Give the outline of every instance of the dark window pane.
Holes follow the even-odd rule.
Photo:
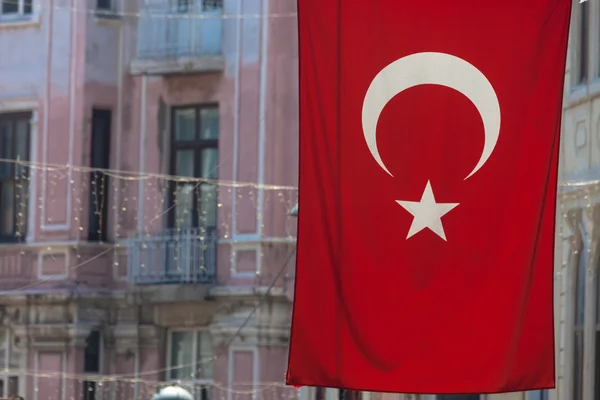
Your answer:
[[[197,333],[197,343],[196,347],[197,351],[195,362],[198,377],[202,379],[208,379],[212,380],[214,377],[214,363],[205,361],[214,357],[214,351],[211,334],[207,331],[201,331]]]
[[[481,396],[477,395],[469,394],[471,395],[440,395],[436,396],[436,400],[479,400]]]
[[[12,124],[10,121],[4,122],[0,121],[0,159],[10,160],[14,159],[14,149],[12,137]],[[0,179],[11,179],[14,175],[12,172],[12,163],[0,161]]]
[[[33,8],[33,1],[31,0],[24,0],[24,14],[32,14]]]
[[[27,162],[29,158],[29,122],[31,115],[27,113],[20,113],[16,114],[0,114],[0,158],[10,160],[6,162],[0,161],[0,240],[6,240],[11,241],[17,239],[22,240],[26,234],[27,226],[27,208],[29,184]],[[21,161],[21,164],[14,161]]]
[[[313,400],[326,400],[326,390],[325,388],[317,387],[315,390],[315,399]]]
[[[217,186],[213,184],[202,184],[199,188],[199,205],[198,209],[200,222],[200,225],[204,227],[216,227],[217,222],[218,200]]]
[[[573,400],[582,400],[583,372],[583,338],[582,331],[576,331],[574,337],[574,348],[573,383]]]
[[[193,10],[193,6],[194,0],[177,0],[177,11],[180,13],[185,13],[189,12]]]
[[[84,352],[84,372],[96,373],[100,373],[100,361],[101,353],[100,355],[101,337],[100,332],[94,329],[86,339],[86,344]]]
[[[97,7],[95,7],[99,10],[107,11],[111,11],[112,9],[112,1],[110,0],[97,0]]]
[[[198,212],[199,210],[200,225],[207,227],[216,227],[217,219],[218,202],[217,185],[207,183],[203,183],[200,187]],[[218,179],[218,148],[206,148],[201,151],[201,162],[200,174],[202,178],[211,179]]]
[[[588,1],[577,5],[580,7],[580,34],[578,67],[579,67],[577,79],[577,83],[583,83],[587,81],[588,73],[588,59],[589,37],[589,6]]]
[[[217,108],[206,108],[200,110],[200,119],[201,123],[200,130],[200,139],[218,139],[219,135],[219,113]]]
[[[596,312],[596,324],[600,324],[600,296],[597,296],[596,303],[597,301]],[[596,291],[600,291],[600,273],[596,273]],[[600,390],[600,380],[597,385]],[[600,397],[598,397],[597,400],[600,400]],[[600,293],[600,292],[598,292],[596,293]]]
[[[28,138],[29,132],[29,122],[24,120],[20,120],[15,122],[15,129],[13,138],[15,142],[15,153],[14,158],[22,162],[29,160],[29,142]],[[26,178],[27,172],[26,164],[20,164],[16,166],[15,175],[21,178]]]
[[[575,325],[583,325],[584,321],[585,293],[586,277],[587,245],[583,245],[578,255],[578,262],[576,276],[576,287],[575,291],[576,295],[575,310]],[[584,244],[587,243],[587,239],[584,236]]]
[[[175,120],[175,141],[190,141],[194,140],[196,136],[195,133],[196,110],[191,108],[189,109],[177,109],[174,116]]]
[[[83,400],[95,400],[96,398],[96,382],[90,381],[84,381],[82,387],[83,385]]]
[[[173,332],[171,339],[171,358],[170,362],[171,372],[171,379],[189,379],[193,376],[193,372],[195,372],[192,367],[194,354],[193,350],[194,346],[194,339],[195,335],[194,332]],[[178,369],[174,367],[179,366]]]
[[[594,400],[600,400],[600,331],[596,331],[595,336],[596,346],[595,353],[596,351],[595,360],[595,379],[594,381],[595,385],[595,389]],[[546,400],[548,399],[543,399]]]
[[[221,0],[203,0],[202,3],[203,7],[203,11],[207,12],[214,11],[218,11],[222,10],[223,6],[223,1]]]
[[[16,228],[15,233],[18,238],[22,239],[26,236],[27,230],[27,215],[29,195],[29,182],[27,179],[23,179],[17,178],[15,181],[15,215]]]
[[[15,211],[15,188],[14,181],[4,181],[0,183],[0,236],[12,236],[14,233]]]
[[[111,134],[112,114],[110,110],[93,109],[92,114],[92,124],[90,157],[91,159],[90,166],[94,171],[90,173],[90,185],[88,235],[88,240],[93,241],[106,241],[108,237],[108,201],[110,190],[109,176],[100,171],[110,168],[110,144]]]
[[[175,227],[182,229],[188,229],[193,227],[194,209],[194,185],[190,184],[178,184],[174,193],[175,209]]]
[[[201,163],[200,177],[207,179],[217,179],[218,175],[218,148],[208,148],[202,150],[201,155]]]
[[[18,13],[19,9],[18,1],[13,0],[11,1],[2,1],[2,6],[1,11],[2,9],[2,14],[14,14]]]
[[[10,376],[12,377],[8,377],[7,394],[9,397],[13,397],[18,395],[19,387],[19,381],[18,377],[14,376]]]
[[[181,150],[176,152],[176,158],[175,175],[179,176],[190,177],[194,177],[194,150]]]

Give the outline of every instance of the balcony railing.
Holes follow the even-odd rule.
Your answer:
[[[165,0],[160,4],[147,4],[141,12],[138,29],[137,58],[132,65],[132,72],[153,72],[160,73],[211,70],[222,70],[223,66],[222,53],[222,9],[220,0]],[[156,71],[145,71],[152,68]]]
[[[141,235],[133,237],[128,240],[128,267],[129,281],[133,284],[184,284],[193,283],[210,284],[215,282],[217,239],[217,233],[215,229],[207,230],[199,229],[179,230],[173,229],[167,230],[156,236]]]

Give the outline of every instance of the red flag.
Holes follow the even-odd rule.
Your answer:
[[[428,1],[302,0],[298,2],[300,75],[300,154],[299,217],[296,284],[287,384],[321,386],[360,390],[417,393],[486,393],[554,388],[553,301],[553,245],[561,105],[571,2],[563,0],[436,0]]]

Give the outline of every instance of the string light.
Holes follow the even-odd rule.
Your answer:
[[[84,382],[91,382],[95,383],[96,398],[109,398],[113,394],[115,400],[129,400],[134,385],[138,385],[140,398],[146,399],[150,398],[162,387],[173,385],[181,386],[192,393],[200,395],[202,391],[206,391],[210,399],[228,399],[246,398],[250,396],[266,400],[286,399],[293,400],[299,399],[299,392],[281,382],[252,382],[234,381],[227,385],[216,381],[190,381],[162,382],[131,379],[108,380],[102,375],[78,375],[56,372],[34,372],[27,370],[10,369],[1,371],[3,375],[20,376],[26,376],[31,377],[35,384],[32,388],[26,388],[27,391],[38,392],[39,399],[61,399],[62,393],[61,387],[52,392],[49,388],[60,386],[54,383],[61,382],[66,393],[71,395],[71,398],[80,398],[83,394]],[[43,387],[43,398],[40,391]],[[94,390],[90,387],[90,391]]]
[[[15,178],[17,195],[15,236],[22,245],[28,239],[27,246],[21,248],[20,256],[27,256],[25,250],[33,250],[38,247],[49,253],[67,248],[75,252],[70,271],[82,268],[111,251],[115,270],[120,268],[120,258],[118,252],[138,246],[142,251],[168,235],[177,247],[184,240],[194,239],[195,246],[205,251],[215,243],[239,243],[237,232],[231,232],[231,219],[237,217],[237,212],[232,209],[232,186],[245,187],[244,191],[236,191],[237,209],[259,210],[256,192],[258,186],[267,194],[263,196],[264,208],[269,210],[269,217],[281,216],[286,223],[274,238],[262,237],[263,242],[274,240],[282,244],[295,242],[295,220],[286,216],[297,202],[297,191],[295,187],[190,178],[184,185],[184,177],[155,174],[143,174],[132,179],[131,173],[125,177],[126,171],[99,170],[83,167],[70,167],[71,178],[79,183],[71,186],[73,210],[64,212],[56,207],[65,200],[61,188],[67,187],[68,168],[53,166],[42,168],[34,163],[2,159],[0,162],[13,162],[22,168],[16,168],[20,175]],[[35,242],[27,234],[39,237],[40,232],[36,227],[58,223],[71,228],[68,232],[74,233],[74,240],[61,243]],[[34,185],[40,185],[43,179],[47,182],[47,193],[40,193],[36,202],[29,198],[29,189]],[[137,220],[137,214],[138,196],[143,196],[145,211],[142,222]],[[69,221],[55,221],[57,213],[69,216]],[[144,179],[144,191],[138,195],[138,179]],[[256,219],[264,232],[264,216],[257,214]],[[165,219],[171,220],[171,231],[167,232],[163,228]],[[88,214],[92,214],[97,223],[95,227],[90,227]],[[32,227],[27,226],[31,212],[36,216]],[[98,173],[101,178],[89,180],[90,171]],[[88,241],[88,236],[99,239],[96,246]],[[32,174],[31,169],[37,169],[44,173]],[[177,253],[174,258],[176,264],[180,261]],[[20,286],[9,290],[23,290]],[[48,278],[36,284],[55,279]],[[93,259],[82,260],[85,255]],[[257,269],[257,278],[261,275]]]
[[[235,195],[239,206],[244,199],[255,211],[258,207],[256,191],[259,186],[265,191],[264,206],[275,217],[279,214],[287,219],[287,215],[297,202],[297,189],[290,187],[201,179],[155,174],[135,174],[128,171],[98,170],[89,168],[51,165],[42,167],[38,164],[16,160],[0,159],[0,162],[17,163],[20,175],[16,177],[20,218],[15,235],[23,245],[32,230],[27,224],[33,203],[37,203],[34,226],[56,223],[72,226],[69,232],[75,232],[75,242],[59,243],[27,243],[28,254],[21,250],[20,256],[26,256],[37,247],[49,253],[66,247],[76,255],[68,268],[68,276],[78,270],[96,267],[95,261],[112,252],[113,269],[119,270],[124,256],[136,246],[144,253],[151,253],[146,259],[153,259],[151,245],[164,232],[163,222],[167,216],[171,218],[173,247],[177,249],[190,237],[190,220],[196,219],[194,238],[206,249],[210,229],[219,233],[219,240],[233,244],[237,242],[236,233],[230,231],[230,222],[237,214],[231,208],[233,196],[231,187],[243,187]],[[144,378],[184,366],[172,366],[152,371],[142,371],[134,378],[115,375],[78,375],[51,372],[53,378],[77,380],[72,386],[82,390],[81,381],[97,381],[97,389],[112,394],[117,392],[117,399],[131,396],[131,385],[140,385],[138,395],[153,394],[160,385],[174,382],[158,382]],[[253,383],[250,389],[240,390],[241,383],[233,385],[235,390],[213,382],[202,382],[201,386],[212,391],[212,400],[223,394],[230,400],[232,395],[249,395],[262,398],[295,398],[296,392],[282,384]],[[52,221],[53,216],[62,211],[53,206],[64,202],[63,191],[69,179],[78,183],[71,185],[73,208],[68,220]],[[63,274],[39,279],[23,286],[13,287],[0,292],[4,294],[29,289],[50,281],[65,279]],[[286,224],[285,231],[273,238],[283,243],[294,243],[293,224]],[[31,200],[27,195],[33,185],[41,185],[42,179],[46,182],[48,191]],[[139,196],[143,196],[146,212],[143,221],[138,221],[134,210],[137,206]],[[48,374],[23,370],[4,370],[3,377],[12,372],[36,377],[37,381]],[[257,285],[277,281],[268,273],[261,274],[257,272]],[[103,248],[88,244],[86,232],[102,239],[99,243]],[[176,253],[173,260],[174,271],[180,271],[184,263]],[[88,227],[89,213],[98,221],[94,231]],[[217,359],[213,357],[194,364],[201,369],[206,363],[212,363]],[[140,194],[138,182],[144,180],[144,191]],[[44,222],[43,208],[49,208]],[[32,169],[40,170],[41,174],[31,174]],[[44,388],[46,398],[53,398]],[[266,395],[272,386],[272,397]],[[90,175],[100,177],[90,181]],[[101,218],[109,218],[106,225]],[[200,269],[207,269],[207,265],[200,265]],[[189,202],[195,197],[198,203]],[[263,229],[261,218],[256,216]],[[263,236],[262,241],[272,240]],[[189,383],[179,382],[183,387]],[[191,392],[198,388],[192,385]],[[37,382],[35,390],[41,385]],[[292,394],[283,396],[283,392]],[[140,270],[145,267],[142,262]]]

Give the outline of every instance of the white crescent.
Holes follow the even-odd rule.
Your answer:
[[[465,179],[466,180],[474,174],[484,165],[491,155],[498,141],[500,129],[500,106],[495,90],[484,74],[471,64],[460,58],[449,54],[432,52],[423,52],[414,54],[398,59],[387,66],[377,74],[371,83],[365,96],[362,113],[362,121],[364,136],[368,147],[375,160],[384,171],[393,176],[382,161],[376,142],[376,131],[378,120],[382,111],[389,101],[398,94],[405,90],[415,86],[428,84],[439,85],[451,88],[465,95],[476,107],[483,121],[485,136],[484,148],[478,163]]]

